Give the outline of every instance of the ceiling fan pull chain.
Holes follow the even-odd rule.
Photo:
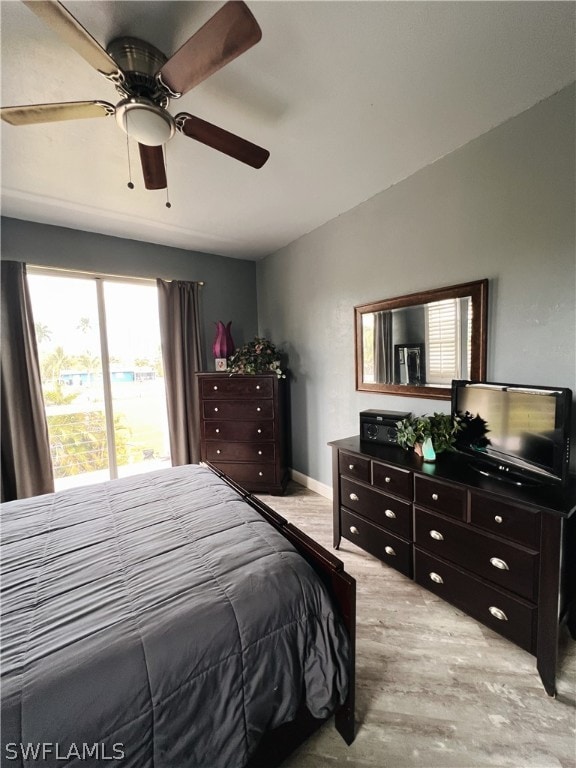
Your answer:
[[[165,206],[169,209],[171,208],[171,204],[169,198],[168,178],[167,159],[167,147],[168,146],[164,145],[164,153],[163,151],[164,158],[164,162],[166,177],[166,201]]]
[[[131,166],[130,150],[129,139],[129,134],[127,130],[126,135],[126,139],[127,155],[128,161],[129,181],[127,186],[130,190],[134,190],[134,185],[132,181]],[[126,125],[128,125],[128,120],[126,120]]]

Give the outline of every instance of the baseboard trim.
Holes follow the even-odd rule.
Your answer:
[[[333,496],[332,487],[318,481],[294,469],[290,469],[289,472],[291,478],[296,482],[311,490],[328,499],[332,500]]]

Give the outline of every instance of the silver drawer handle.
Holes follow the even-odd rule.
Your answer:
[[[262,408],[258,407],[256,408],[257,412],[259,412],[262,410],[260,409]]]
[[[256,390],[260,390],[260,385],[256,385]]]
[[[503,518],[499,515],[496,515],[494,518],[495,522],[499,524],[500,524],[503,522]]]
[[[354,526],[350,526],[350,533],[357,535],[359,534],[359,530]]]
[[[261,478],[263,476],[263,472],[262,471],[258,471],[260,472],[258,473]]]
[[[221,431],[220,430],[219,428],[216,428],[215,431],[217,434]]]
[[[492,615],[493,616],[499,620],[503,621],[507,621],[508,617],[506,616],[505,612],[498,608],[493,606],[491,606],[490,608],[489,606],[489,611]]]
[[[490,558],[490,563],[496,568],[502,570],[509,570],[509,567],[507,563],[503,560],[499,558],[493,557],[494,558]]]
[[[352,470],[354,469],[355,465],[353,464],[349,464],[349,469]]]
[[[434,572],[430,572],[429,576],[432,581],[439,584],[443,584],[444,583],[442,577],[438,574]]]
[[[258,434],[261,434],[262,430],[259,428],[257,431]]]
[[[219,388],[217,387],[219,386],[215,385],[213,387],[214,390],[216,390]]]
[[[391,482],[391,478],[387,476],[385,478],[385,483],[389,483]]]
[[[217,449],[216,452],[219,456],[221,454],[221,450],[219,449]]]
[[[350,493],[349,498],[353,501],[358,501],[359,499],[359,497],[354,493]]]
[[[262,455],[263,451],[262,453],[262,450],[258,450],[258,455]]]
[[[389,546],[386,546],[385,549],[386,554],[393,556],[396,556],[396,554],[393,548]]]
[[[438,494],[434,493],[431,496],[432,500],[437,501],[439,497],[438,498]]]
[[[216,412],[218,412],[219,408],[218,410],[218,407],[215,407],[214,410]]]
[[[385,516],[392,519],[395,518],[396,518],[396,514],[390,509],[386,509],[385,512]]]
[[[439,532],[435,530],[430,530],[429,534],[431,538],[436,539],[434,540],[440,541],[444,540],[444,539],[443,535]]]

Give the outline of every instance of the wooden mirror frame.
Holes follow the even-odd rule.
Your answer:
[[[451,396],[451,387],[438,385],[391,384],[374,382],[364,382],[363,377],[364,368],[363,361],[362,317],[364,314],[417,306],[448,299],[470,297],[472,302],[472,318],[470,376],[461,376],[476,381],[484,381],[486,374],[487,336],[488,279],[481,280],[407,295],[361,305],[354,307],[355,319],[355,344],[356,390],[424,398],[449,400]]]

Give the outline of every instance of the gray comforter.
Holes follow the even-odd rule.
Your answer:
[[[122,768],[231,768],[245,765],[264,731],[291,720],[302,698],[315,717],[325,717],[345,698],[348,642],[325,591],[308,564],[279,533],[206,467],[186,466],[5,504],[2,510],[2,765],[115,766]]]

